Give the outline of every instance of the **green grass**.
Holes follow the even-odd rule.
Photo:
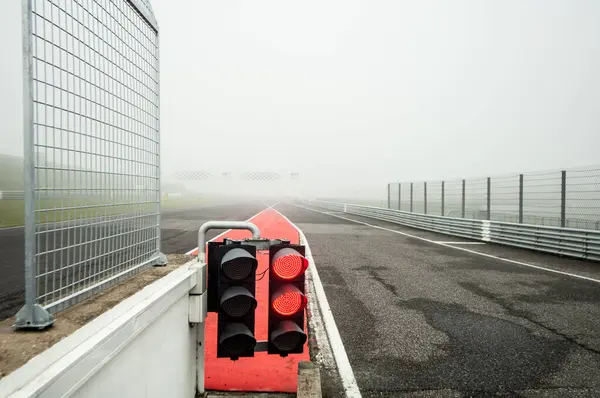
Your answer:
[[[0,227],[7,227],[18,226],[23,225],[24,215],[24,202],[21,200],[0,200]]]
[[[94,198],[78,198],[69,202],[65,201],[61,204],[60,200],[52,199],[44,200],[36,204],[37,209],[45,210],[38,213],[36,222],[41,223],[48,223],[65,221],[69,220],[74,221],[84,219],[91,219],[99,217],[123,214],[125,215],[129,214],[152,213],[155,207],[151,204],[139,205],[133,204],[129,205],[125,204],[121,205],[105,206],[107,202],[100,202]],[[24,200],[0,200],[0,227],[7,227],[22,226],[24,223]],[[68,210],[59,210],[68,207]]]
[[[151,213],[155,207],[151,204],[141,206],[137,205],[120,205],[103,207],[108,201],[99,201],[94,198],[88,198],[73,200],[72,198],[70,202],[64,201],[62,207],[66,207],[89,206],[86,208],[64,210],[52,210],[61,206],[60,200],[52,199],[45,200],[37,204],[37,209],[50,209],[40,213],[38,222],[43,223],[47,223],[98,217],[109,215],[142,213],[146,212]],[[0,228],[7,227],[22,226],[24,223],[24,200],[0,200]],[[161,202],[161,209],[182,209],[193,208],[213,202],[218,203],[210,198],[202,197],[197,197],[180,197],[168,199],[164,198]]]

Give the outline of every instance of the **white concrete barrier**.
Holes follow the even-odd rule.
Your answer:
[[[196,324],[189,323],[190,305],[189,292],[197,283],[199,273],[191,268],[189,263],[173,271],[117,305],[38,356],[0,381],[0,397],[84,397],[88,398],[123,397],[190,397],[195,397],[197,371],[196,352],[198,327],[204,328],[204,323]]]

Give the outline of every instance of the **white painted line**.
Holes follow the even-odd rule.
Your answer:
[[[543,267],[523,262],[500,257],[485,253],[478,252],[476,251],[439,242],[391,229],[375,225],[345,217],[330,214],[317,210],[303,206],[292,204],[295,206],[308,210],[328,215],[329,216],[343,219],[374,228],[383,230],[405,236],[446,247],[456,250],[464,251],[469,253],[510,263],[529,267],[553,273],[559,274],[593,282],[600,283],[600,279],[597,279],[585,276]]]
[[[257,217],[261,214],[279,204],[279,202],[277,203],[264,209],[250,218],[246,220],[245,221],[245,222],[249,222],[253,219]],[[231,229],[228,229],[209,240],[209,242],[213,241],[221,237],[231,231]],[[198,250],[198,247],[195,248],[185,253],[187,255],[191,255],[194,251]]]
[[[435,241],[434,243],[438,244],[453,245],[484,245],[487,243],[483,242],[460,242],[442,241]]]
[[[337,327],[315,264],[307,239],[302,231],[284,215],[279,212],[275,209],[273,209],[292,225],[298,232],[300,236],[300,242],[305,245],[306,251],[306,257],[309,262],[309,271],[312,280],[321,314],[331,348],[345,392],[346,397],[360,398],[361,394],[356,381],[340,335]]]

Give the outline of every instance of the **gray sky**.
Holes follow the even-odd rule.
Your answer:
[[[357,180],[375,181],[449,178],[566,167],[599,163],[600,125],[600,31],[600,3],[596,0],[483,1],[479,0],[395,1],[343,0],[289,2],[267,1],[190,2],[179,0],[153,0],[153,6],[161,28],[161,74],[163,151],[170,167],[199,168],[209,164],[224,168],[252,159],[257,169],[278,168],[353,174]],[[232,161],[220,161],[218,148],[230,139]],[[243,155],[248,148],[252,156]]]
[[[161,119],[163,164],[166,175],[181,169],[224,171],[232,170],[297,171],[310,178],[320,175],[321,186],[330,188],[335,180],[348,189],[362,187],[383,191],[386,182],[469,177],[598,164],[600,141],[600,40],[600,3],[596,0],[454,0],[406,1],[340,0],[289,2],[279,1],[211,1],[155,0],[151,1],[161,29]],[[20,67],[20,58],[15,59],[16,68],[4,59],[0,62],[2,127],[0,141],[2,152],[11,152],[14,111],[12,88],[18,80],[11,77]],[[4,55],[19,31],[18,18],[0,12],[1,51]],[[0,0],[4,11],[13,0]]]

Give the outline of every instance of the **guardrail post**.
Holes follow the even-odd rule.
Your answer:
[[[398,210],[401,210],[401,183],[398,183]]]
[[[444,216],[445,214],[445,184],[443,180],[441,183],[441,216]]]
[[[561,226],[563,229],[566,225],[566,170],[562,170],[561,173],[561,222]]]
[[[523,222],[523,205],[524,183],[523,185],[524,179],[524,175],[520,173],[519,178],[519,220],[518,222],[522,224]]]
[[[463,179],[462,182],[461,205],[461,217],[464,218],[465,218],[465,203],[466,181],[467,180]]]
[[[410,186],[410,211],[412,214],[413,210],[413,184],[411,181]]]
[[[488,177],[487,180],[487,220],[491,220],[491,177]]]
[[[391,183],[388,183],[387,186],[387,208],[390,209],[391,207]]]
[[[424,214],[427,214],[427,182],[424,182]]]

